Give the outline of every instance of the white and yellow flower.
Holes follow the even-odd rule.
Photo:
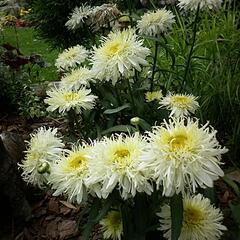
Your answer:
[[[25,181],[41,188],[45,186],[48,180],[50,171],[51,171],[51,166],[53,162],[57,160],[62,153],[64,145],[59,137],[57,137],[57,129],[53,129],[51,128],[47,129],[41,126],[36,133],[31,134],[31,138],[28,145],[25,158],[22,162],[22,164],[19,164],[23,171],[22,176]]]
[[[134,29],[127,29],[127,30],[112,32],[106,37],[102,38],[100,47],[94,49],[92,60],[92,69],[95,74],[95,77],[100,80],[112,81],[114,86],[121,76],[126,77],[130,76],[134,72],[133,70],[141,71],[141,66],[145,66],[149,63],[144,59],[150,54],[150,50],[143,46],[143,41],[138,39]]]
[[[57,59],[56,60],[55,66],[57,67],[58,71],[68,71],[76,67],[85,61],[85,60],[88,56],[88,52],[83,46],[77,45],[76,46],[66,49],[61,53],[59,54]]]
[[[63,194],[67,196],[68,200],[71,202],[76,202],[79,204],[87,199],[87,188],[85,184],[86,179],[90,176],[89,165],[89,161],[91,161],[90,152],[90,146],[83,143],[82,145],[74,146],[71,151],[70,151],[65,155],[61,156],[61,158],[52,165],[52,171],[50,176],[49,181],[52,185],[52,189],[55,189],[53,195],[56,196]]]
[[[200,9],[216,9],[220,8],[222,1],[223,0],[177,0],[179,1],[178,5],[181,9],[188,10],[196,10],[198,7],[198,5]]]
[[[75,7],[73,11],[70,15],[69,19],[65,24],[66,27],[70,30],[75,30],[82,27],[84,23],[88,24],[89,22],[88,20],[91,16],[93,9],[93,8],[87,5],[83,5],[79,7]]]
[[[220,165],[221,154],[227,152],[227,148],[221,148],[216,138],[216,131],[206,124],[200,128],[198,121],[194,121],[188,118],[189,119],[178,118],[180,119],[170,119],[168,124],[166,121],[160,126],[156,126],[149,134],[148,141],[150,142],[149,149],[144,157],[146,161],[142,167],[152,169],[154,179],[158,187],[161,185],[163,186],[163,195],[168,196],[181,192],[185,193],[187,189],[188,191],[195,192],[197,187],[205,188],[206,187],[213,187],[213,181],[224,175]]]
[[[148,92],[145,93],[145,96],[146,102],[151,102],[155,100],[160,101],[162,99],[163,95],[161,90],[158,91]]]
[[[82,86],[89,86],[89,82],[92,81],[92,75],[91,70],[85,67],[81,67],[71,71],[71,72],[67,74],[61,79],[60,86],[64,88],[77,90]]]
[[[223,219],[223,215],[218,208],[216,208],[211,204],[209,199],[205,198],[200,194],[192,197],[187,195],[183,200],[183,223],[179,240],[216,240],[220,239],[223,231],[227,230],[225,226],[221,223]],[[157,214],[160,218],[160,225],[159,230],[165,231],[164,237],[169,240],[171,239],[171,213],[169,205],[165,205],[161,208],[161,212]]]
[[[82,87],[78,90],[71,90],[64,88],[54,88],[49,91],[47,91],[48,98],[47,98],[43,101],[49,105],[47,109],[47,111],[53,112],[54,111],[58,109],[59,113],[63,114],[63,113],[67,112],[72,109],[74,109],[76,113],[80,113],[83,109],[85,110],[89,110],[93,108],[97,97],[91,94],[90,95],[91,91],[92,90]]]
[[[160,102],[160,107],[164,107],[171,111],[170,116],[179,117],[187,116],[191,113],[195,113],[195,112],[199,107],[199,105],[197,101],[197,97],[194,96],[190,94],[189,95],[183,94],[175,94],[169,93],[165,98],[164,96]]]
[[[142,161],[141,157],[145,150],[147,144],[143,137],[138,134],[131,136],[127,136],[123,134],[118,135],[114,135],[110,138],[105,137],[100,141],[95,143],[93,149],[93,158],[95,159],[95,163],[92,167],[92,171],[95,173],[89,181],[89,183],[102,183],[101,193],[96,193],[106,199],[110,193],[116,188],[119,189],[121,196],[125,199],[131,196],[135,196],[136,192],[145,192],[149,195],[152,191],[152,187],[149,181],[150,176],[147,169],[139,169],[139,166]]]
[[[123,226],[121,214],[119,211],[113,210],[109,212],[108,213],[100,222],[101,227],[101,231],[102,229],[104,239],[110,239],[117,240],[121,240],[121,238],[123,234]]]
[[[166,32],[170,29],[172,28],[172,24],[175,22],[173,13],[171,11],[164,9],[158,9],[158,10],[146,12],[137,23],[137,28],[139,29],[139,33],[145,35],[150,36],[154,36],[159,35]]]

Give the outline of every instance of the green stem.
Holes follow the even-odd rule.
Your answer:
[[[133,94],[132,89],[130,84],[129,79],[127,79],[127,83],[129,94],[131,99],[132,107],[135,113],[135,103]]]
[[[154,59],[152,71],[152,74],[150,86],[150,92],[154,91],[153,90],[154,84],[154,78],[156,66],[158,51],[158,47],[159,45],[157,41],[155,41],[155,48]]]
[[[70,131],[74,133],[76,128],[77,131],[80,131],[80,125],[78,120],[77,117],[76,113],[74,109],[72,109],[68,112],[69,124]]]
[[[19,48],[19,41],[17,29],[15,25],[14,24],[14,28],[16,40],[16,46],[18,50]]]
[[[195,17],[194,21],[193,30],[193,39],[190,50],[187,60],[186,68],[185,69],[184,76],[181,86],[181,91],[183,90],[185,83],[186,85],[187,76],[189,72],[190,63],[191,61],[194,48],[194,47],[196,40],[197,24],[199,13],[200,7],[198,4],[198,6]]]

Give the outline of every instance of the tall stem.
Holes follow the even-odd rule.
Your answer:
[[[153,90],[154,84],[154,78],[156,66],[157,57],[158,53],[158,47],[159,45],[157,41],[155,43],[155,48],[154,59],[152,71],[152,74],[150,86],[150,92],[154,91]]]
[[[18,50],[19,48],[19,41],[17,29],[15,25],[14,24],[14,28],[16,40],[16,46]]]
[[[135,114],[135,103],[133,94],[132,89],[128,78],[127,81],[128,89],[131,100],[132,106],[134,112]]]
[[[192,57],[193,52],[195,43],[196,41],[197,24],[199,14],[200,6],[199,4],[198,6],[195,17],[193,27],[193,39],[190,50],[187,60],[186,68],[185,69],[184,76],[181,86],[181,90],[183,90],[184,86],[186,83],[187,77],[189,70],[190,64]]]

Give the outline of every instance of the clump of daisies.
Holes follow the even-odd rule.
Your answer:
[[[69,70],[78,66],[85,61],[85,60],[88,56],[88,52],[85,47],[78,45],[74,46],[67,49],[66,49],[61,53],[59,54],[57,60],[56,58],[55,66],[57,67],[58,71],[69,71]]]
[[[78,90],[65,88],[57,88],[55,87],[48,91],[47,92],[48,97],[44,100],[45,103],[49,105],[47,109],[47,111],[54,112],[52,111],[58,110],[60,114],[64,114],[66,112],[70,111],[71,109],[78,113],[82,112],[82,110],[89,110],[93,108],[95,104],[95,102],[97,98],[95,95],[91,94],[91,90],[84,87],[79,88]]]
[[[188,195],[184,197],[183,202],[183,222],[182,226],[181,233],[178,239],[181,240],[215,240],[219,239],[223,233],[223,231],[227,230],[223,224],[222,226],[223,215],[220,210],[212,205],[211,204],[209,199],[205,198],[200,194],[194,196]],[[164,237],[169,240],[171,239],[171,213],[169,205],[165,204],[161,209],[161,212],[157,214],[160,218],[160,226],[158,229],[164,231]]]
[[[223,0],[177,0],[179,1],[178,5],[181,9],[188,10],[196,10],[198,7],[198,5],[200,9],[216,9],[220,8],[222,1]]]
[[[168,30],[172,28],[172,24],[175,22],[173,13],[169,10],[163,9],[158,9],[158,10],[146,12],[137,23],[137,28],[139,29],[139,33],[144,35],[151,36],[158,36],[163,33],[167,32]]]
[[[195,112],[199,107],[199,105],[197,101],[196,102],[197,98],[191,94],[176,94],[168,93],[168,95],[162,98],[160,102],[160,108],[164,107],[171,111],[170,116],[179,117],[187,116],[191,113],[195,113]]]
[[[136,34],[134,29],[129,28],[122,31],[111,32],[108,36],[101,39],[101,44],[98,48],[94,48],[92,59],[92,70],[96,78],[100,80],[111,81],[114,86],[121,77],[127,77],[131,76],[134,72],[134,70],[141,71],[142,67],[148,65],[146,58],[150,54],[150,50],[143,46],[143,40],[140,40]]]
[[[59,158],[63,151],[64,143],[63,145],[62,139],[57,136],[57,129],[53,128],[49,128],[41,127],[35,133],[31,134],[31,138],[27,145],[26,155],[24,159],[20,165],[23,171],[22,176],[25,181],[32,184],[42,188],[47,185],[48,179],[51,171],[51,167],[53,163]]]
[[[227,152],[226,148],[220,146],[216,138],[216,131],[207,124],[200,126],[198,120],[179,118],[174,118],[169,120],[169,122],[165,121],[161,126],[154,127],[152,131],[148,133],[149,151],[146,151],[145,160],[143,166],[148,169],[152,169],[154,178],[158,187],[162,186],[163,190],[163,195],[167,196],[171,196],[175,193],[196,192],[197,187],[205,188],[206,187],[213,187],[213,182],[225,174],[220,167],[221,163],[221,155]]]
[[[103,27],[107,27],[111,25],[111,22],[121,15],[121,13],[118,9],[116,5],[117,4],[104,4],[100,6],[92,7],[87,5],[83,5],[79,7],[75,7],[73,11],[70,15],[68,20],[65,25],[69,30],[75,31],[80,28],[83,27],[84,24],[89,27],[95,32],[99,30],[99,29]]]

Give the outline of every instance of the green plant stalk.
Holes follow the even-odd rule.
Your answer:
[[[77,117],[76,113],[74,109],[71,109],[68,113],[69,125],[70,131],[73,132],[75,131],[75,124],[76,126],[76,130],[79,131],[80,131],[80,125],[77,119]]]
[[[156,67],[157,58],[158,52],[158,47],[159,45],[157,41],[155,41],[155,48],[154,59],[152,71],[152,75],[150,85],[150,92],[152,92],[154,87],[154,78]]]
[[[16,46],[18,50],[19,48],[19,39],[17,29],[15,25],[14,24],[14,29],[16,40]]]
[[[133,112],[136,113],[135,108],[136,110],[135,106],[135,103],[133,94],[132,89],[128,78],[127,80],[127,84],[129,93],[131,100]]]
[[[196,40],[197,24],[198,19],[199,15],[200,5],[198,5],[198,7],[196,11],[195,20],[194,18],[193,33],[193,39],[190,50],[187,60],[187,62],[184,74],[183,80],[181,86],[181,91],[183,90],[184,86],[186,83],[187,77],[189,70],[190,64],[192,57],[193,52]]]

